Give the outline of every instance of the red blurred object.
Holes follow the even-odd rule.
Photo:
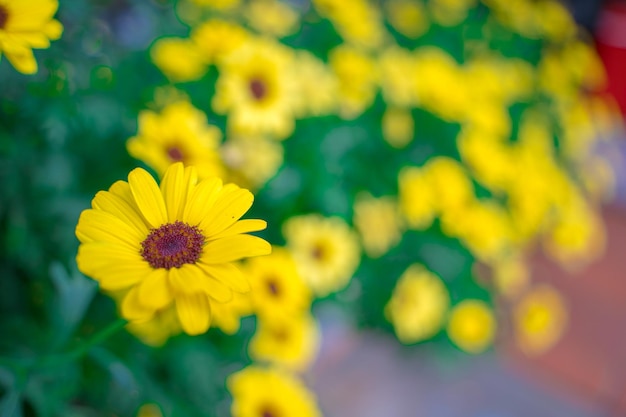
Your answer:
[[[626,2],[622,1],[618,2],[610,2],[602,8],[598,21],[595,35],[598,53],[605,65],[608,81],[607,92],[614,96],[620,108],[623,115],[626,116]]]

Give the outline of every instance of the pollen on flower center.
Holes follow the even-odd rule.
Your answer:
[[[9,17],[9,15],[8,11],[4,6],[0,5],[0,29],[4,29],[4,27],[5,27]]]
[[[147,237],[142,243],[142,247],[141,256],[154,268],[162,268],[169,269],[174,267],[178,268],[185,264],[192,264],[196,263],[201,254],[205,239],[199,230],[197,226],[191,226],[177,220],[176,222],[163,225],[156,229],[152,229]]]
[[[253,78],[249,84],[249,88],[252,95],[254,99],[258,101],[262,100],[267,94],[267,87],[265,83],[257,78]]]

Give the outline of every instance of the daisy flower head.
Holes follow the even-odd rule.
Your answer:
[[[160,186],[147,171],[137,168],[130,172],[127,181],[117,181],[106,191],[99,191],[92,201],[92,208],[82,212],[76,228],[76,235],[81,243],[78,250],[77,263],[80,271],[98,281],[103,291],[128,290],[120,306],[121,316],[132,322],[150,320],[160,311],[170,306],[174,307],[183,331],[191,335],[203,334],[211,324],[211,303],[231,301],[234,292],[243,293],[249,291],[249,283],[233,262],[246,257],[270,254],[271,245],[261,238],[247,233],[265,229],[266,221],[241,218],[251,206],[254,198],[252,193],[233,184],[224,184],[216,177],[199,180],[195,167],[184,167],[182,163],[174,163],[165,173]]]
[[[58,8],[58,0],[33,0],[29,1],[19,0],[0,0],[0,57],[3,53],[16,70],[24,74],[35,74],[38,68],[32,49],[44,49],[50,47],[50,41],[59,39],[63,30],[62,24],[53,18]]]
[[[317,405],[317,401],[314,394],[305,386],[301,380],[294,375],[277,367],[264,367],[256,365],[251,365],[229,376],[227,380],[227,387],[232,395],[231,416],[236,417],[285,417],[289,416],[308,417],[321,417],[321,413]]]
[[[283,233],[287,241],[287,246],[295,260],[299,272],[316,295],[322,297],[346,287],[350,281],[360,262],[360,246],[358,236],[343,219],[336,217],[326,217],[316,214],[311,214],[289,218],[283,226]]]
[[[182,100],[166,105],[160,113],[144,110],[139,114],[137,135],[127,140],[127,149],[130,155],[142,161],[152,168],[162,177],[167,168],[173,163],[178,162],[195,166],[200,178],[206,178],[214,176],[223,177],[223,167],[219,151],[222,134],[218,128],[208,123],[206,114],[187,101]]]

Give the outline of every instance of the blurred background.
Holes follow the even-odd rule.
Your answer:
[[[131,138],[146,138],[139,114],[164,114],[167,107],[183,100],[201,111],[200,122],[219,131],[212,169],[254,191],[256,198],[251,216],[269,221],[263,237],[298,256],[293,237],[283,227],[293,218],[313,214],[340,218],[359,239],[359,261],[346,272],[346,282],[325,293],[314,288],[311,309],[321,332],[304,367],[296,371],[316,396],[321,413],[327,417],[410,416],[545,416],[626,417],[626,283],[622,275],[626,242],[626,138],[622,125],[626,112],[626,1],[497,1],[446,0],[341,1],[78,0],[61,2],[55,17],[64,27],[61,38],[34,52],[39,68],[33,75],[19,73],[3,55],[0,69],[0,416],[229,416],[232,398],[225,385],[227,376],[252,363],[282,363],[282,353],[261,356],[247,347],[258,328],[254,310],[234,313],[235,328],[220,324],[198,337],[129,328],[109,338],[75,362],[27,372],[19,365],[84,342],[117,317],[116,303],[76,269],[75,222],[94,196],[139,165],[160,176],[161,167],[131,144]],[[431,333],[413,338],[402,331],[401,313],[390,313],[405,270],[418,262],[444,283],[449,299]],[[241,99],[226,86],[251,73],[268,84],[246,84],[257,99],[277,85],[309,104],[287,102],[274,113],[239,113]],[[265,57],[248,64],[244,54],[233,59],[238,32],[216,26],[200,31],[203,23],[222,20],[248,33],[244,41],[265,52],[264,41],[288,48],[289,54],[272,45]],[[486,321],[467,316],[453,326],[453,309],[469,299],[489,306]],[[428,207],[427,200],[456,199],[468,182],[472,200],[452,210]],[[376,201],[392,201],[393,209],[358,209],[364,191]],[[488,133],[502,136],[505,149],[521,149],[511,156],[487,140]],[[434,174],[440,156],[455,167]],[[158,403],[159,413],[151,415],[142,405]],[[417,180],[402,182],[408,166]],[[434,178],[429,186],[418,185],[420,176]],[[545,199],[552,201],[546,211],[535,210]],[[520,230],[535,219],[544,226]],[[508,183],[520,185],[521,199]],[[311,53],[284,58],[296,50]],[[485,212],[473,208],[488,200]],[[0,37],[10,28],[0,23]]]

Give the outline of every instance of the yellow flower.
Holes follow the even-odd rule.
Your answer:
[[[316,322],[310,313],[290,314],[286,313],[272,318],[259,318],[256,332],[249,344],[249,353],[251,358],[256,361],[266,361],[276,365],[283,366],[291,370],[300,371],[306,370],[315,358],[319,347],[319,330]]]
[[[450,303],[448,291],[442,280],[419,264],[413,264],[405,271],[396,284],[391,298],[385,308],[385,316],[392,324],[398,338],[402,343],[409,344],[425,340],[431,338],[442,328]]]
[[[437,196],[436,202],[440,212],[444,212],[464,207],[472,201],[474,196],[474,189],[471,180],[462,164],[454,159],[447,157],[438,156],[430,159],[423,168],[428,179],[431,183],[434,190],[436,190]]]
[[[457,25],[466,19],[469,9],[475,6],[478,0],[430,0],[428,3],[430,13],[434,20],[439,24],[443,26],[452,26]]]
[[[232,335],[239,331],[240,327],[240,321],[242,317],[252,314],[252,308],[250,298],[250,293],[241,294],[234,292],[232,300],[225,302],[216,302],[211,304],[211,327],[219,328],[224,334]]]
[[[147,110],[142,111],[139,115],[137,135],[127,140],[127,148],[130,155],[141,160],[156,171],[161,177],[169,166],[175,162],[182,162],[186,165],[194,165],[202,179],[214,176],[223,177],[223,169],[219,153],[219,146],[221,138],[221,133],[217,127],[208,124],[206,115],[187,101],[180,101],[168,105],[159,113]]]
[[[379,257],[385,254],[388,250],[399,242],[401,238],[401,222],[398,209],[397,204],[392,198],[388,197],[375,198],[366,192],[357,195],[354,205],[354,215],[353,222],[361,237],[364,249],[368,256],[375,258]]]
[[[382,44],[387,34],[384,27],[380,11],[366,0],[315,0],[311,2],[320,15],[329,19],[341,37],[348,43],[359,47],[372,48],[376,48]]]
[[[375,61],[365,53],[353,47],[343,44],[330,51],[329,56],[329,64],[336,75],[339,83],[338,97],[339,103],[339,116],[345,119],[354,119],[364,112],[373,102],[375,97],[379,78]]]
[[[400,210],[404,217],[409,228],[421,230],[428,228],[431,224],[436,214],[437,206],[437,201],[435,191],[422,168],[414,167],[405,167],[400,172],[398,178],[398,194]]]
[[[292,34],[297,30],[299,21],[299,16],[297,12],[287,4],[277,0],[256,0],[248,4],[244,12],[250,27],[261,33],[281,38]]]
[[[513,316],[516,337],[519,347],[526,353],[530,355],[540,354],[548,350],[559,340],[565,329],[567,322],[567,312],[565,304],[559,292],[547,284],[541,284],[529,291],[517,304],[514,308]]]
[[[299,93],[304,99],[299,101],[295,110],[298,118],[303,118],[311,116],[320,116],[332,114],[336,110],[337,104],[338,81],[334,73],[318,58],[307,50],[297,50],[295,57],[295,71],[297,79]]]
[[[154,347],[159,347],[164,345],[168,339],[181,333],[182,329],[175,310],[171,305],[166,308],[157,311],[151,319],[146,321],[131,322],[126,325],[126,329],[145,344]]]
[[[358,237],[354,231],[339,217],[332,217],[326,218],[316,214],[312,214],[289,218],[283,225],[283,233],[287,241],[287,246],[294,258],[301,275],[312,289],[315,294],[321,297],[344,288],[349,282],[360,262],[360,255]]]
[[[222,146],[220,150],[221,158],[223,163],[228,169],[228,177],[234,182],[243,186],[254,189],[259,189],[270,179],[277,173],[283,162],[284,149],[282,145],[272,140],[266,139],[262,137],[242,136],[233,136],[226,142]]]
[[[195,167],[184,167],[182,163],[174,163],[165,173],[160,187],[150,174],[141,168],[134,169],[128,176],[128,182],[118,181],[107,191],[98,192],[92,202],[92,208],[82,212],[76,228],[76,234],[81,243],[78,250],[77,263],[80,271],[96,280],[104,291],[129,290],[121,305],[121,316],[130,321],[146,321],[152,319],[156,313],[170,305],[174,306],[183,331],[192,335],[204,333],[210,325],[211,303],[230,301],[233,291],[244,292],[249,291],[249,283],[233,262],[246,257],[270,254],[271,246],[264,240],[246,233],[265,229],[266,221],[253,219],[239,220],[252,205],[253,194],[233,184],[222,185],[221,179],[213,178],[198,181]]]
[[[408,50],[394,45],[384,50],[379,57],[378,61],[378,65],[380,73],[380,84],[383,97],[387,103],[396,106],[407,108],[414,106],[416,103],[416,88],[415,84],[417,81],[414,74],[416,71],[416,61],[413,54]]]
[[[486,303],[479,300],[469,299],[461,302],[452,308],[447,327],[447,333],[451,341],[457,346],[464,351],[475,354],[482,352],[490,346],[495,336],[496,328],[496,321],[492,311]]]
[[[385,2],[385,7],[389,22],[393,28],[401,34],[412,39],[416,39],[427,31],[430,25],[429,20],[425,13],[424,6],[421,2],[412,0],[393,0]]]
[[[310,417],[321,417],[316,398],[297,377],[285,371],[275,367],[263,367],[256,365],[252,365],[229,376],[227,380],[227,387],[233,397],[231,411],[232,417],[276,417],[287,416]]]
[[[251,36],[246,29],[235,23],[229,21],[213,18],[193,28],[190,34],[190,38],[201,53],[205,62],[210,63],[218,63],[235,50],[243,45]]]
[[[405,148],[413,139],[415,132],[414,120],[410,110],[394,107],[388,107],[383,114],[382,123],[383,138],[394,148]]]
[[[140,407],[140,408],[137,413],[137,417],[163,417],[162,411],[161,411],[160,407],[156,404],[145,404]]]
[[[177,82],[183,82],[196,80],[201,78],[207,72],[207,63],[197,47],[191,40],[180,38],[170,37],[168,38],[160,38],[150,47],[150,54],[152,62],[171,80]]]
[[[248,277],[252,288],[251,295],[253,307],[257,315],[264,317],[275,317],[287,314],[294,314],[299,315],[310,307],[312,296],[311,291],[298,272],[297,267],[290,253],[284,248],[274,247],[271,255],[248,260],[244,267],[244,271]]]
[[[212,107],[218,113],[228,115],[228,127],[234,134],[249,135],[267,135],[280,139],[285,139],[294,131],[294,111],[297,101],[301,99],[297,93],[297,84],[293,69],[293,51],[285,46],[267,39],[249,40],[245,45],[232,52],[219,67],[220,72],[216,85],[216,91],[212,101]]]
[[[50,41],[59,39],[63,30],[61,23],[53,18],[58,8],[58,1],[54,0],[0,0],[0,58],[3,53],[16,70],[24,74],[32,74],[37,72],[38,67],[32,49],[44,49],[50,47]]]

